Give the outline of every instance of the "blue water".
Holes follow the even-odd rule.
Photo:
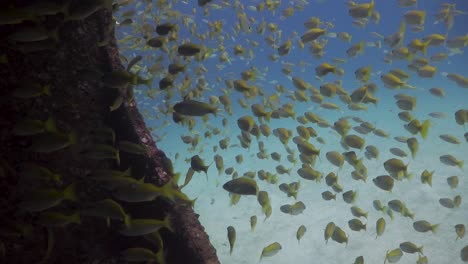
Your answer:
[[[252,196],[242,197],[237,205],[230,206],[228,193],[221,186],[232,177],[223,173],[219,176],[214,164],[208,170],[208,182],[202,173],[196,173],[189,185],[183,189],[192,198],[198,197],[195,207],[217,253],[221,263],[257,263],[263,248],[273,242],[279,242],[283,247],[275,256],[262,258],[262,263],[353,263],[356,257],[362,255],[367,263],[383,263],[387,250],[397,249],[400,243],[410,241],[422,247],[430,263],[461,263],[460,250],[468,244],[467,237],[456,240],[455,224],[468,225],[468,205],[464,199],[458,208],[450,209],[441,206],[438,200],[468,193],[466,164],[462,169],[445,165],[438,160],[441,155],[450,154],[468,163],[468,144],[463,136],[468,129],[455,123],[454,112],[460,109],[468,109],[468,89],[460,87],[445,77],[445,73],[456,73],[468,77],[466,46],[455,54],[444,46],[428,47],[427,58],[439,52],[451,53],[443,62],[429,62],[438,69],[433,78],[422,78],[407,69],[408,60],[395,60],[391,63],[384,63],[383,58],[393,49],[382,43],[382,48],[366,46],[363,54],[349,59],[345,53],[349,47],[361,41],[374,42],[380,40],[371,33],[376,32],[384,36],[397,32],[404,13],[411,9],[426,10],[426,20],[422,32],[413,32],[407,27],[404,40],[404,46],[415,38],[422,38],[434,33],[447,34],[449,39],[467,34],[468,15],[456,15],[453,27],[449,30],[441,23],[435,23],[435,15],[443,2],[434,0],[418,1],[416,6],[405,8],[398,6],[396,1],[376,0],[375,9],[382,17],[377,25],[371,21],[363,28],[352,26],[353,18],[349,16],[346,1],[310,1],[288,18],[281,18],[281,11],[302,1],[281,1],[274,13],[266,8],[260,13],[249,8],[263,1],[242,1],[243,8],[234,6],[234,1],[213,1],[217,6],[198,7],[194,1],[172,1],[172,7],[157,9],[155,0],[149,12],[142,12],[149,6],[147,1],[135,2],[120,9],[115,15],[119,22],[124,11],[135,9],[134,24],[129,26],[115,26],[118,40],[130,35],[131,41],[119,43],[121,54],[130,60],[138,54],[144,57],[134,70],[140,68],[139,75],[154,78],[152,90],[144,86],[136,87],[137,104],[153,134],[158,146],[173,159],[175,170],[184,176],[190,166],[190,157],[198,154],[207,164],[211,164],[216,153],[224,157],[224,168],[233,167],[240,177],[246,171],[265,170],[275,174],[275,167],[280,164],[292,169],[290,175],[279,175],[277,185],[256,179],[260,189],[269,192],[273,213],[266,221],[256,198]],[[165,115],[167,99],[172,106],[185,96],[178,90],[184,77],[192,78],[191,88],[195,88],[198,78],[203,78],[208,85],[199,100],[207,103],[210,96],[220,96],[227,88],[224,81],[241,79],[240,73],[254,66],[259,70],[257,77],[248,83],[261,87],[266,97],[276,92],[275,83],[283,85],[288,91],[280,95],[280,105],[293,101],[296,116],[301,116],[306,111],[312,111],[332,124],[342,117],[355,116],[372,123],[389,134],[390,138],[382,138],[370,133],[362,136],[368,145],[375,145],[380,151],[379,160],[367,160],[363,151],[356,150],[358,157],[363,159],[368,171],[368,182],[354,181],[349,175],[353,169],[347,162],[340,171],[326,160],[325,153],[329,151],[345,152],[340,143],[340,137],[334,130],[309,123],[327,143],[323,146],[314,139],[309,141],[322,151],[313,169],[323,172],[324,176],[330,172],[337,173],[344,190],[357,190],[359,195],[354,204],[369,212],[368,220],[360,218],[368,226],[366,231],[352,231],[346,222],[354,218],[349,209],[352,205],[345,203],[339,193],[336,201],[323,201],[321,192],[332,189],[323,182],[313,182],[300,178],[296,172],[301,166],[296,145],[290,140],[288,146],[296,152],[297,164],[288,162],[286,149],[275,136],[252,138],[250,149],[239,147],[237,119],[245,115],[251,115],[250,104],[263,102],[262,95],[249,100],[235,90],[230,91],[233,115],[221,110],[216,116],[210,115],[205,123],[200,116],[195,118],[196,124],[192,131],[173,122],[171,114]],[[161,65],[165,68],[175,59],[185,62],[175,54],[171,57],[160,49],[145,47],[141,32],[142,24],[147,23],[155,28],[157,18],[162,22],[179,23],[178,39],[167,44],[168,51],[175,48],[186,40],[204,46],[212,52],[212,56],[200,62],[188,58],[186,72],[178,75],[174,87],[170,88],[173,98],[166,99],[167,91],[159,91],[158,81],[166,75],[165,71],[152,75],[146,70],[155,64],[155,58],[162,56]],[[374,96],[379,99],[378,106],[368,104],[368,111],[350,111],[337,97],[325,98],[323,102],[333,102],[340,106],[341,110],[326,110],[311,101],[305,103],[291,100],[289,95],[296,90],[289,78],[299,77],[318,88],[323,83],[341,80],[343,88],[350,93],[362,85],[354,76],[356,68],[372,65],[371,82],[377,84],[378,89]],[[411,115],[420,120],[431,119],[428,138],[424,140],[417,134],[420,147],[417,155],[413,160],[406,145],[392,138],[398,136],[412,137],[396,114],[400,112],[393,97],[396,93],[403,93],[417,97],[417,104]],[[298,45],[298,38],[307,31],[303,24],[312,15],[334,27],[319,26],[330,33],[347,32],[353,36],[350,44],[330,35],[322,36],[319,40],[328,39],[322,59],[315,59],[308,50],[309,43],[303,50]],[[396,181],[392,193],[379,189],[371,182],[374,177],[387,174],[382,163],[395,156],[388,150],[393,147],[398,147],[407,153],[409,157],[401,158],[414,176],[411,180]],[[254,30],[262,21],[275,23],[282,34],[275,44],[280,45],[290,38],[293,43],[290,53],[273,62],[267,57],[278,52],[265,43],[265,37],[273,34],[267,28],[262,36]],[[277,188],[279,184],[300,180],[301,184],[297,200],[305,202],[306,210],[298,216],[286,215],[279,210],[281,205],[295,203],[294,198],[289,198]],[[374,209],[371,202],[379,198],[384,205],[392,199],[401,199],[415,215],[414,221],[395,212],[394,221]],[[385,88],[379,76],[394,68],[400,68],[412,74],[407,83],[418,88],[393,90]],[[344,69],[345,76],[329,74],[320,80],[315,78],[315,67],[324,61],[333,64],[334,57],[347,60],[338,67]],[[348,246],[330,240],[326,245],[322,234],[327,223],[332,221],[349,235]],[[440,225],[437,233],[421,233],[413,230],[412,222],[422,219]],[[292,130],[295,137],[298,122],[292,118],[274,119],[267,123],[271,129],[282,127]],[[278,152],[283,156],[281,162],[257,159],[258,141],[264,141],[267,153]],[[242,11],[251,19],[252,32],[236,32],[237,13]],[[208,22],[223,21],[222,30],[218,37],[202,39],[196,36],[209,33]],[[234,250],[230,256],[226,226],[234,226],[238,234]],[[180,139],[184,135],[199,135],[200,141],[194,151]],[[387,226],[383,235],[375,240],[375,221],[381,217],[385,218]],[[434,172],[432,187],[421,183],[420,174],[425,169]],[[447,143],[438,137],[442,134],[452,134],[460,140],[460,145]],[[441,99],[429,94],[429,88],[442,87],[447,96]],[[405,253],[398,263],[416,263],[418,255]],[[230,146],[227,150],[213,149],[224,137],[230,137]],[[307,231],[299,244],[294,234],[301,224],[306,225]],[[459,186],[451,190],[445,178],[455,175],[459,177]],[[221,42],[229,56],[231,63],[219,62]],[[447,1],[456,5],[457,10],[468,12],[468,1]],[[233,48],[240,43],[247,52],[244,57],[234,55]],[[249,218],[255,214],[259,220],[254,233],[250,232]],[[221,134],[205,138],[204,133],[213,128],[220,128]],[[429,117],[430,112],[443,112],[448,116],[444,120]],[[292,72],[289,77],[281,72],[284,63],[291,63]],[[188,29],[181,23],[182,17],[188,17],[192,22]],[[237,103],[243,97],[249,106],[246,110]],[[197,76],[196,69],[202,66],[208,71]],[[235,158],[240,153],[245,160],[237,165]],[[222,118],[228,118],[228,126],[222,127]],[[195,35],[191,35],[189,28],[195,25]],[[260,43],[256,48],[247,42],[253,41]],[[299,62],[306,62],[308,66],[300,67]],[[148,91],[154,93],[154,98],[147,96]],[[176,11],[179,17],[167,15]],[[360,125],[350,119],[351,126]],[[413,57],[425,57],[420,52]],[[351,129],[349,134],[359,134]],[[249,51],[254,55],[249,59]]]

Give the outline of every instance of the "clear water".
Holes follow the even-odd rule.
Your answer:
[[[262,258],[262,263],[353,263],[357,256],[364,256],[365,263],[383,263],[388,250],[398,248],[400,243],[410,241],[422,247],[430,263],[461,263],[460,250],[468,244],[467,237],[456,240],[455,224],[468,225],[468,206],[465,200],[468,192],[467,169],[444,165],[438,158],[448,153],[468,163],[468,144],[463,136],[468,130],[455,122],[454,113],[460,109],[468,109],[468,90],[445,77],[447,72],[468,76],[466,48],[450,51],[445,45],[428,47],[427,56],[417,52],[414,57],[429,57],[442,51],[450,55],[441,62],[428,61],[438,69],[433,78],[420,78],[416,72],[408,70],[408,60],[395,60],[385,64],[384,59],[392,49],[372,33],[377,32],[384,37],[397,32],[404,13],[412,9],[425,10],[426,18],[423,31],[414,32],[407,26],[403,44],[436,33],[446,35],[450,39],[467,34],[468,15],[462,14],[454,16],[454,25],[449,31],[442,22],[437,23],[435,17],[444,2],[434,0],[418,1],[417,5],[406,8],[398,6],[396,0],[388,1],[376,0],[375,7],[382,17],[377,25],[370,20],[364,28],[353,26],[346,1],[319,0],[301,1],[283,1],[274,11],[266,9],[260,12],[253,10],[261,1],[215,1],[203,8],[197,6],[195,1],[173,1],[160,10],[152,0],[153,8],[147,9],[150,1],[134,1],[114,14],[118,22],[125,11],[134,9],[138,12],[132,16],[135,24],[128,26],[116,26],[118,41],[129,35],[129,41],[119,43],[121,53],[130,60],[138,54],[144,57],[133,70],[140,68],[140,75],[154,78],[153,89],[143,86],[136,87],[137,103],[160,148],[173,160],[175,171],[182,173],[181,185],[193,155],[199,155],[208,164],[212,164],[215,153],[223,156],[225,169],[232,166],[241,177],[245,172],[263,170],[273,173],[279,163],[291,169],[291,175],[278,175],[278,184],[270,184],[255,178],[260,189],[268,192],[272,206],[272,215],[266,221],[255,196],[243,196],[236,205],[230,205],[230,196],[221,186],[233,177],[224,173],[219,176],[214,163],[208,169],[208,181],[203,173],[196,173],[190,183],[183,190],[192,198],[198,198],[194,209],[199,215],[222,263],[258,263],[263,247],[278,241],[283,247],[275,256]],[[373,134],[361,135],[351,129],[349,133],[362,136],[368,145],[375,145],[380,151],[380,159],[366,160],[363,150],[356,150],[357,158],[362,158],[368,170],[368,182],[352,180],[350,173],[354,170],[347,162],[340,171],[325,158],[327,151],[346,151],[340,144],[340,136],[331,128],[322,128],[312,123],[304,125],[313,127],[326,142],[323,146],[313,138],[309,141],[322,151],[314,167],[325,175],[331,172],[336,172],[345,191],[357,190],[359,195],[354,204],[369,213],[367,220],[360,218],[368,226],[366,231],[351,231],[347,222],[354,218],[350,210],[351,205],[343,201],[340,193],[335,201],[322,200],[321,193],[332,189],[324,182],[309,181],[299,177],[297,171],[301,166],[296,145],[290,140],[288,146],[295,151],[298,162],[294,164],[287,161],[285,148],[276,136],[253,138],[249,149],[241,148],[237,136],[241,134],[236,120],[245,115],[252,115],[250,104],[257,103],[278,92],[281,104],[292,102],[297,117],[310,110],[332,124],[340,118],[350,116],[362,118],[391,135],[384,139]],[[221,96],[227,88],[224,81],[241,79],[240,73],[253,67],[259,69],[256,78],[248,83],[261,88],[266,95],[248,99],[238,91],[230,90],[233,114],[221,111],[204,122],[201,117],[195,117],[196,125],[190,132],[188,127],[173,123],[171,114],[164,114],[166,107],[180,101],[185,94],[180,92],[183,78],[192,78],[191,88],[195,87],[199,78],[206,81],[206,89],[198,100],[208,102],[210,96]],[[367,111],[350,111],[337,96],[323,100],[340,105],[340,110],[328,110],[311,101],[301,102],[292,100],[291,95],[295,90],[290,77],[299,77],[317,88],[324,83],[341,80],[343,87],[349,94],[363,84],[355,78],[354,71],[361,66],[372,66],[372,73],[369,81],[378,85],[375,95],[379,100],[377,107],[369,103]],[[204,46],[212,52],[210,57],[200,62],[169,55],[160,49],[145,47],[141,32],[144,22],[155,28],[157,20],[179,24],[178,39],[167,44],[168,51],[175,48],[186,40]],[[416,96],[417,104],[411,115],[420,120],[430,119],[431,124],[427,139],[423,140],[419,134],[415,136],[420,145],[416,158],[411,158],[407,145],[394,140],[396,136],[412,137],[398,117],[400,111],[393,96],[398,93]],[[330,34],[320,37],[319,41],[328,40],[321,59],[314,58],[309,50],[309,43],[302,50],[298,44],[299,37],[307,31],[303,24],[309,17],[319,17],[328,33],[347,32],[353,36],[351,42],[345,42]],[[395,147],[405,150],[409,157],[401,158],[413,175],[411,180],[396,181],[392,193],[377,188],[371,180],[377,176],[387,174],[382,163],[391,158],[397,158],[388,150]],[[294,216],[283,213],[279,209],[282,204],[291,204],[296,201],[279,190],[278,185],[300,180],[301,184],[297,200],[304,202],[306,208],[302,214]],[[395,68],[403,69],[412,75],[407,82],[418,89],[391,90],[385,87],[379,76]],[[376,198],[385,205],[391,200],[400,198],[415,215],[414,220],[396,213],[393,220],[373,208],[372,203]],[[170,92],[174,95],[170,99],[166,97],[168,90],[158,90],[158,81],[165,76],[167,67],[174,59],[188,64],[186,72],[178,75]],[[328,222],[333,222],[344,230],[350,239],[347,245],[324,240],[323,232]],[[344,76],[329,74],[319,79],[315,76],[315,67],[324,62],[334,65],[333,58],[342,58],[347,61],[337,66],[345,71]],[[267,57],[278,51],[265,43],[266,36],[275,36],[277,47],[290,38],[293,44],[290,53],[273,61]],[[363,54],[350,59],[346,53],[347,48],[359,42],[374,42],[379,40],[383,42],[381,48],[366,45]],[[265,122],[273,129],[282,127],[292,130],[295,137],[298,122],[290,117]],[[421,233],[414,230],[413,221],[423,220],[440,225],[437,233]],[[263,142],[268,153],[277,152],[283,156],[281,162],[257,158],[259,140]],[[250,21],[251,33],[236,30],[237,13],[245,13]],[[448,209],[439,204],[439,198],[452,198],[461,194],[462,202],[458,208]],[[222,31],[214,39],[198,37],[210,33],[209,23],[223,21]],[[229,254],[229,245],[226,229],[230,225],[236,229],[237,237],[232,255]],[[193,149],[182,142],[181,135],[200,136],[200,143]],[[277,32],[273,33],[267,28],[264,34],[257,34],[255,30],[263,21],[277,25]],[[432,187],[421,183],[420,176],[424,169],[434,172]],[[384,217],[387,223],[385,233],[376,239],[376,219]],[[160,55],[163,71],[152,74],[147,71]],[[438,137],[442,134],[452,134],[460,140],[460,144],[449,144]],[[419,255],[405,253],[398,263],[416,263]],[[429,88],[440,87],[445,90],[446,98],[439,98],[429,94]],[[456,5],[456,10],[468,13],[468,1],[446,1]],[[459,186],[452,190],[447,183],[447,176],[459,176]],[[222,42],[231,62],[220,62],[219,46]],[[230,137],[230,146],[227,150],[213,149],[225,137]],[[296,231],[300,225],[306,225],[307,231],[299,244],[296,238]],[[303,10],[295,10],[291,17],[282,17],[282,10],[303,5]],[[236,56],[233,51],[235,45],[242,45],[246,52],[245,56]],[[256,214],[258,221],[255,231],[251,233],[249,219]],[[205,139],[204,132],[219,128],[220,134]],[[430,112],[444,112],[448,117],[441,119],[429,117]],[[292,73],[288,76],[280,71],[285,64],[291,64]],[[275,84],[282,84],[288,90],[282,94],[275,90]],[[237,101],[243,97],[249,107],[242,108]],[[245,158],[241,164],[236,163],[235,156],[240,154]],[[190,21],[188,29],[182,23],[183,16]],[[228,126],[222,127],[222,118],[228,119]],[[196,74],[200,67],[206,68],[207,72]],[[351,126],[360,125],[350,119]],[[258,42],[259,46],[250,45],[254,41]],[[193,26],[195,35],[189,32]]]

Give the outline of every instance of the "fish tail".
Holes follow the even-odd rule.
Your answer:
[[[425,120],[421,126],[420,133],[423,139],[426,139],[427,137],[428,130],[430,125],[430,121],[429,120]]]
[[[427,54],[427,48],[430,43],[430,40],[428,40],[423,43],[421,52],[426,56]]]
[[[436,234],[438,230],[439,224],[436,224],[431,226],[431,230],[433,234]]]
[[[464,164],[464,161],[460,160],[461,161],[458,161],[457,165],[461,170]]]

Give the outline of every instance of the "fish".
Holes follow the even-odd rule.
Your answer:
[[[463,160],[459,160],[452,155],[450,154],[446,154],[448,155],[443,155],[439,158],[442,163],[449,166],[457,166],[461,169],[463,168],[464,162]]]
[[[340,169],[341,169],[344,163],[344,158],[341,153],[340,153],[336,151],[330,151],[326,153],[326,157],[329,162]]]
[[[282,248],[281,244],[277,242],[275,242],[268,245],[269,246],[264,247],[261,253],[260,260],[261,261],[263,257],[270,257],[276,255]]]
[[[333,232],[331,236],[332,240],[333,240],[341,244],[344,243],[347,245],[348,243],[348,238],[349,238],[345,232],[340,227],[336,226],[335,225]]]
[[[351,230],[355,231],[366,230],[366,224],[364,224],[358,219],[353,219],[348,221],[348,226],[349,226]]]
[[[304,203],[301,201],[300,201],[290,205],[289,204],[283,205],[280,208],[280,210],[284,213],[294,215],[298,215],[302,213],[306,208]]]
[[[343,138],[343,142],[349,147],[361,150],[363,149],[365,144],[365,140],[362,138],[356,135],[348,135]]]
[[[432,224],[425,220],[421,220],[419,221],[413,222],[413,227],[416,231],[421,232],[426,232],[431,231],[432,233],[436,233],[438,229],[439,225],[439,224],[432,225]]]
[[[382,176],[377,176],[377,177],[373,179],[374,184],[381,189],[387,191],[392,192],[393,187],[394,185],[394,181],[392,177],[388,175],[380,175]]]
[[[352,206],[350,209],[353,215],[353,216],[358,217],[363,217],[367,218],[368,214],[369,213],[365,212],[360,208],[356,206]]]
[[[129,141],[123,140],[122,140],[118,142],[118,146],[119,150],[124,152],[133,154],[138,155],[143,155],[143,156],[147,155],[149,150],[148,150],[146,146]]]
[[[326,227],[324,231],[324,238],[326,242],[327,244],[330,237],[331,238],[336,226],[333,222],[329,222]]]
[[[195,155],[191,157],[190,162],[191,168],[196,172],[201,172],[201,171],[205,172],[206,177],[208,178],[207,172],[210,165],[205,165],[204,161],[201,159],[199,155]]]
[[[256,225],[257,221],[257,217],[254,215],[250,217],[250,220],[251,232],[254,232]]]
[[[365,3],[357,4],[350,6],[348,10],[348,14],[355,19],[366,18],[371,16],[374,10],[374,0],[371,0],[371,2]]]
[[[188,42],[190,43],[185,43],[181,45],[178,46],[177,51],[179,55],[188,57],[197,55],[198,54],[201,52],[201,48],[199,45],[192,43]]]
[[[459,183],[459,179],[458,176],[451,176],[447,178],[447,183],[450,187],[452,189],[458,188],[457,187]]]
[[[321,193],[323,199],[327,201],[331,200],[333,200],[331,199],[336,200],[336,195],[329,191],[324,191],[326,192],[322,192],[322,195]]]
[[[460,252],[460,257],[462,261],[467,262],[468,262],[468,245],[464,247],[463,247]]]
[[[388,261],[390,263],[394,263],[398,262],[401,258],[403,254],[403,253],[400,248],[398,248],[391,250],[387,250],[386,255],[384,262],[384,264]]]
[[[354,203],[356,198],[357,198],[358,193],[357,192],[357,191],[350,190],[346,192],[342,193],[343,199],[346,203]]]
[[[225,190],[231,193],[243,195],[257,195],[259,191],[258,188],[256,181],[247,177],[241,177],[229,181],[224,184],[223,187]]]
[[[30,212],[36,212],[45,210],[56,206],[60,204],[63,200],[73,201],[77,201],[78,199],[76,188],[76,184],[71,184],[62,190],[51,188],[39,188],[28,192],[25,196],[23,200],[19,203],[19,207]]]
[[[39,153],[50,153],[58,151],[69,147],[72,145],[76,144],[78,140],[75,132],[64,133],[59,131],[57,132],[47,132],[34,135],[32,139],[32,143],[28,150]]]
[[[49,212],[41,212],[36,222],[40,225],[47,227],[64,227],[68,225],[73,223],[77,224],[81,224],[81,220],[79,211],[70,215],[66,215],[58,212],[53,212],[47,211]]]
[[[17,97],[15,98],[26,99],[35,98],[43,95],[47,96],[51,96],[51,85],[47,84],[43,85],[31,81],[27,81],[23,80],[24,81],[19,81],[16,87],[12,92],[12,96]]]
[[[412,254],[413,253],[418,253],[422,255],[423,255],[423,246],[418,247],[418,246],[413,243],[409,241],[404,242],[400,243],[400,248],[403,252]]]
[[[303,225],[302,225],[297,229],[296,236],[296,237],[298,241],[299,244],[302,237],[303,237],[307,230],[307,228]]]
[[[364,264],[364,258],[363,256],[360,256],[356,257],[356,258],[353,264]]]
[[[424,170],[421,174],[421,181],[423,184],[426,183],[430,186],[432,186],[432,177],[434,173],[434,171],[430,172],[428,170]]]
[[[456,240],[461,239],[463,239],[465,235],[465,225],[463,224],[458,224],[454,226],[456,234],[457,235]]]
[[[173,107],[174,111],[175,111],[180,114],[190,116],[202,116],[208,114],[214,114],[216,117],[216,113],[219,111],[217,107],[206,103],[194,100],[185,100],[175,104]]]
[[[383,232],[384,233],[386,225],[385,219],[382,217],[381,217],[377,220],[376,225],[376,240],[377,238],[377,237],[382,236]]]
[[[459,145],[460,144],[460,140],[455,136],[450,134],[442,134],[438,136],[440,137],[439,138],[447,142],[453,144],[455,144]]]
[[[125,225],[117,231],[121,234],[125,236],[140,236],[149,234],[157,231],[162,228],[166,228],[172,232],[174,232],[170,219],[170,216],[165,216],[164,220],[150,219],[134,219],[130,220],[128,224]]]
[[[371,145],[367,145],[365,149],[366,150],[365,154],[368,159],[378,159],[379,157],[379,151],[376,146]]]
[[[230,255],[232,255],[232,251],[233,251],[236,239],[236,232],[234,227],[230,226],[228,226],[227,229],[227,234],[230,247]]]

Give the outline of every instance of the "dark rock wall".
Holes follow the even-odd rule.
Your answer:
[[[108,197],[86,177],[93,169],[103,166],[101,162],[85,159],[81,154],[96,127],[110,126],[116,133],[116,140],[127,140],[147,146],[150,150],[147,156],[126,155],[122,152],[120,166],[111,161],[104,162],[106,167],[124,170],[131,166],[135,178],[145,177],[145,181],[161,186],[169,182],[173,174],[170,163],[164,153],[156,147],[149,131],[146,127],[134,101],[126,99],[119,109],[110,113],[109,107],[116,95],[89,74],[90,70],[97,69],[108,72],[123,69],[119,59],[115,38],[106,36],[112,22],[111,10],[102,9],[85,19],[63,23],[62,14],[46,16],[40,21],[49,29],[58,28],[58,42],[44,50],[32,52],[21,52],[18,44],[9,42],[6,38],[21,25],[0,25],[0,55],[8,60],[0,65],[0,166],[2,173],[0,179],[0,240],[2,244],[1,257],[9,263],[35,263],[41,260],[45,263],[90,263],[94,260],[101,260],[103,264],[120,262],[119,252],[128,247],[147,246],[148,242],[141,238],[121,237],[112,227],[108,228],[104,221],[83,218],[80,225],[68,225],[63,228],[45,228],[36,224],[37,215],[20,210],[18,206],[24,194],[35,188],[41,188],[33,182],[22,182],[19,167],[22,162],[33,162],[62,175],[63,187],[75,182],[78,189],[79,203],[64,202],[58,207],[62,212],[71,213],[79,210],[87,203]],[[175,233],[162,229],[160,233],[164,240],[167,263],[219,263],[214,249],[197,216],[189,206],[172,202],[163,198],[152,202],[136,203],[121,203],[133,217],[162,219],[165,215],[170,214]],[[12,129],[21,119],[45,119],[53,117],[60,132],[77,134],[77,143],[49,154],[32,152],[28,150],[35,139],[31,137],[16,136],[11,133]],[[21,80],[51,87],[51,94],[28,99],[12,98],[12,92]],[[107,44],[101,47],[96,44],[107,39]],[[9,5],[4,2],[0,8],[6,9]],[[16,6],[21,6],[23,1],[16,1]],[[23,26],[34,22],[23,22]]]

